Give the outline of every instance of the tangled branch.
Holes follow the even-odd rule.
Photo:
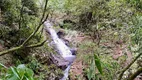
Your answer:
[[[46,0],[43,13],[40,21],[39,24],[33,33],[22,43],[23,44],[17,47],[12,48],[7,50],[5,50],[1,52],[0,51],[0,56],[5,54],[10,53],[14,51],[26,48],[30,48],[42,46],[46,41],[46,40],[43,41],[39,43],[30,45],[26,45],[26,42],[27,44],[38,31],[43,23],[45,22],[48,17],[48,13],[47,15],[46,14],[46,11],[48,0]],[[45,15],[46,15],[46,18],[45,16]],[[44,16],[45,18],[44,20]]]

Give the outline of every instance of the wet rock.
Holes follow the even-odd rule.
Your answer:
[[[61,69],[65,69],[69,64],[69,61],[65,60],[61,55],[57,54],[52,54],[52,52],[50,58],[53,63],[57,66],[63,68]]]

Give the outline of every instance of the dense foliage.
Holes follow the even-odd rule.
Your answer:
[[[77,79],[78,80],[114,80],[133,79],[133,75],[139,76],[134,72],[138,72],[139,68],[141,71],[142,63],[141,51],[142,49],[142,17],[142,0],[0,0],[0,52],[13,48],[23,48],[9,53],[15,53],[12,54],[13,62],[9,63],[9,62],[2,64],[4,59],[1,60],[1,57],[5,59],[5,56],[0,56],[0,80],[8,80],[36,80],[57,79],[61,78],[62,74],[61,69],[54,65],[51,65],[50,61],[50,57],[49,53],[55,52],[46,44],[43,45],[39,48],[27,48],[24,46],[40,42],[41,40],[45,39],[45,35],[43,31],[42,25],[44,21],[45,14],[49,14],[46,16],[54,25],[55,23],[55,28],[59,31],[57,25],[64,30],[66,35],[72,35],[68,37],[76,38],[69,41],[78,48],[79,48],[77,56],[76,62],[81,62],[81,65],[79,65],[79,71],[81,67],[81,71],[77,73],[80,75],[75,75],[75,73],[71,72],[70,75],[71,80]],[[19,65],[18,67],[10,67],[8,66]],[[24,44],[25,40],[28,43]],[[73,34],[74,30],[77,32]],[[68,33],[69,30],[72,34]],[[46,5],[47,1],[49,3]],[[29,36],[31,38],[28,40]],[[3,76],[6,74],[8,76]],[[72,65],[75,66],[75,64]]]
[[[34,73],[31,69],[27,68],[24,64],[22,64],[16,67],[11,67],[7,70],[5,70],[7,72],[6,77],[3,73],[1,76],[3,77],[0,77],[4,80],[35,80],[33,76],[34,74]],[[0,67],[4,67],[3,65]],[[4,69],[2,70],[3,72],[4,70]],[[5,67],[5,68],[6,68],[7,67]]]
[[[32,1],[27,0],[26,2],[26,0],[22,1],[18,0],[1,0],[0,2],[1,12],[2,16],[1,14],[2,19],[1,24],[2,25],[1,28],[1,40],[2,38],[5,42],[5,43],[9,44],[8,47],[16,46],[19,45],[30,35],[33,30],[34,28],[35,30],[35,25],[37,25],[36,23],[32,24],[33,22],[37,22],[38,20],[38,7],[37,7],[35,2],[31,0]],[[3,33],[4,31],[5,35]],[[6,26],[8,27],[5,27]],[[5,28],[7,29],[4,29]]]

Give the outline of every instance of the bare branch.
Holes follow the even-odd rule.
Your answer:
[[[17,47],[12,48],[4,51],[0,52],[0,56],[2,56],[2,55],[10,53],[17,50],[28,48],[41,47],[39,46],[45,45],[43,44],[47,41],[45,40],[36,44],[28,45],[30,46],[25,46],[23,47],[22,45]]]
[[[126,80],[134,80],[141,72],[142,74],[142,68],[139,69]]]
[[[119,76],[119,79],[117,80],[121,80],[123,75],[126,70],[130,68],[133,63],[142,55],[142,53],[139,53],[136,57],[127,67],[123,69]]]
[[[45,40],[36,44],[33,44],[25,47],[28,48],[39,47],[43,45],[44,45],[44,43],[48,40]]]
[[[15,47],[4,51],[0,52],[0,56],[4,55],[5,54],[11,53],[11,52],[24,48],[21,46],[17,46],[19,47]]]
[[[23,42],[22,46],[24,46],[30,39],[31,41],[31,39],[37,32],[41,26],[44,22],[43,21],[45,14],[48,1],[49,0],[46,0],[44,10],[42,17],[39,23],[39,24],[34,32]],[[44,19],[44,21],[45,21],[45,20]]]

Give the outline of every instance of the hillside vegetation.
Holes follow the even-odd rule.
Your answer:
[[[76,58],[71,67],[69,74],[68,80],[142,80],[142,18],[142,0],[0,0],[0,80],[60,80],[63,76],[63,67],[58,66],[51,61],[51,55],[52,53],[56,54],[57,53],[54,48],[50,45],[52,40],[49,33],[45,31],[43,23],[48,20],[52,23],[54,28],[57,32],[61,32],[63,36],[63,40],[67,41],[68,45],[69,46],[77,48]]]

